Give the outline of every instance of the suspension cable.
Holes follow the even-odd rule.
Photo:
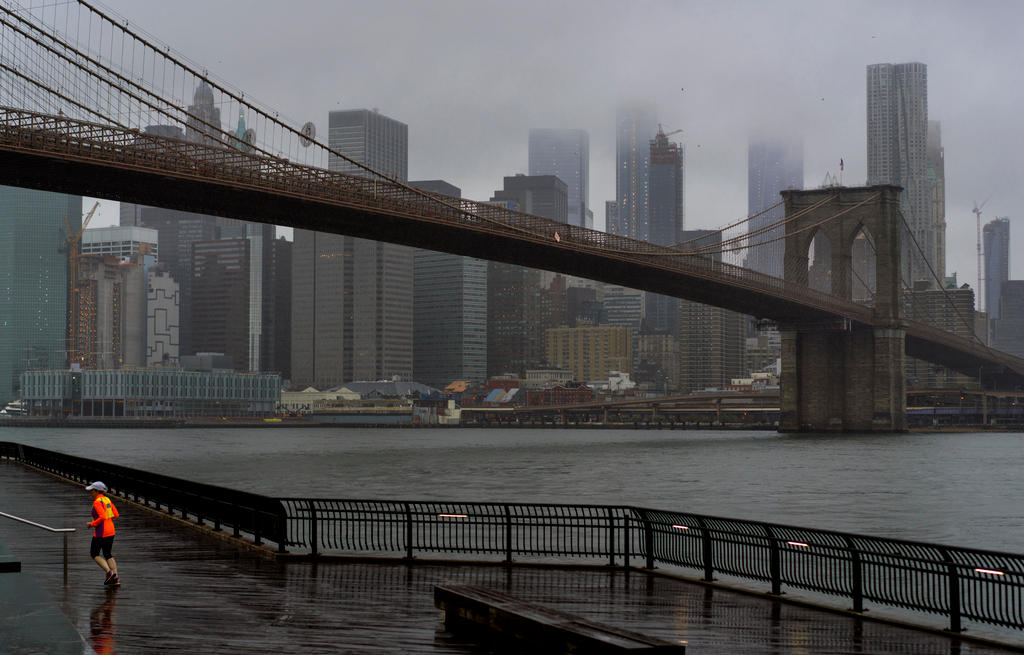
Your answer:
[[[742,224],[750,221],[781,206],[785,202],[781,200],[780,201],[754,214],[714,231],[720,233]],[[685,245],[705,238],[704,236],[699,236],[669,246],[673,248],[678,248]]]
[[[837,194],[831,194],[823,200],[790,215],[777,222],[737,236],[715,243],[700,246],[692,251],[686,251],[704,255],[707,250],[712,254],[728,251],[720,249],[722,246],[729,245],[741,241],[747,241],[753,236],[758,236],[783,226],[837,198]],[[690,240],[690,241],[705,240],[712,235],[721,232],[720,230]],[[777,239],[753,244],[753,248],[766,243],[771,243]],[[735,250],[741,250],[746,248],[736,248]],[[751,247],[749,243],[746,247]]]
[[[963,323],[975,340],[984,345],[976,334],[973,324],[966,319],[960,312],[956,305],[950,297],[945,287],[944,281],[940,280],[931,264],[909,226],[901,209],[897,209],[902,224],[921,257],[946,300],[948,306],[952,308],[958,317]],[[909,286],[912,298],[914,293],[913,286]]]
[[[758,246],[784,240],[792,236],[811,230],[815,229],[826,223],[866,204],[877,198],[881,194],[874,194],[864,200],[812,224],[802,227],[787,234],[779,236],[757,244]],[[739,251],[747,249],[747,245],[731,248],[723,248],[718,250],[710,251],[711,254]],[[695,252],[675,253],[651,253],[657,255],[668,255],[677,254],[707,256],[708,251],[702,252]],[[790,218],[796,218],[795,214]],[[736,239],[732,239],[729,241],[736,241]],[[825,203],[818,203],[818,206]]]

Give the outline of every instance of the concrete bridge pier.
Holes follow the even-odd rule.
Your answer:
[[[780,396],[780,432],[804,431],[891,432],[907,429],[905,402],[905,334],[901,277],[899,186],[882,185],[870,187],[824,189],[782,192],[786,207],[785,274],[787,281],[808,285],[808,254],[813,238],[819,233],[827,237],[830,259],[830,295],[852,300],[851,252],[858,235],[866,232],[874,243],[875,269],[872,325],[867,325],[840,318],[821,320],[797,319],[779,324],[782,341],[782,368]]]
[[[857,432],[889,432],[906,431],[904,330],[900,328],[877,328],[853,325],[780,326],[782,341],[782,382],[780,392],[780,432],[813,432],[834,431]]]

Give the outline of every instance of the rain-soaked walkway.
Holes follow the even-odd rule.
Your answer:
[[[89,497],[82,489],[10,462],[0,462],[0,510],[56,527],[79,527],[71,540],[69,584],[63,587],[60,537],[5,520],[0,526],[0,537],[50,595],[97,653],[137,654],[162,653],[297,653],[486,653],[491,651],[445,631],[431,593],[435,583],[456,582],[489,585],[520,597],[599,621],[671,640],[686,640],[690,654],[791,653],[999,653],[1004,651],[927,633],[772,601],[657,576],[602,569],[580,571],[529,568],[347,563],[279,563],[237,550],[121,500],[115,553],[124,583],[117,591],[102,587],[102,571],[87,557]]]

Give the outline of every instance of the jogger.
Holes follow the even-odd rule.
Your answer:
[[[116,586],[120,584],[116,562],[112,555],[112,547],[115,531],[113,519],[120,517],[117,509],[105,494],[107,487],[103,482],[96,481],[86,487],[86,490],[91,491],[93,497],[92,514],[93,520],[86,524],[94,529],[90,550],[90,554],[106,575],[104,585]]]

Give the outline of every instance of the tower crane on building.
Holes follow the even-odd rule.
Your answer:
[[[976,214],[977,222],[977,285],[978,311],[985,309],[983,301],[984,295],[982,285],[983,285],[982,244],[982,235],[981,210],[992,196],[990,196],[979,205],[976,200],[972,211]]]
[[[684,131],[681,129],[677,129],[666,133],[662,124],[658,122],[658,132],[655,138],[662,139],[666,139],[670,136]]]
[[[82,235],[99,206],[99,202],[96,202],[82,221],[81,226],[77,233],[73,231],[65,215],[63,218],[66,231],[65,244],[68,256],[68,305],[67,320],[68,366],[80,362],[79,327],[81,323],[81,308],[79,282],[81,243]]]

